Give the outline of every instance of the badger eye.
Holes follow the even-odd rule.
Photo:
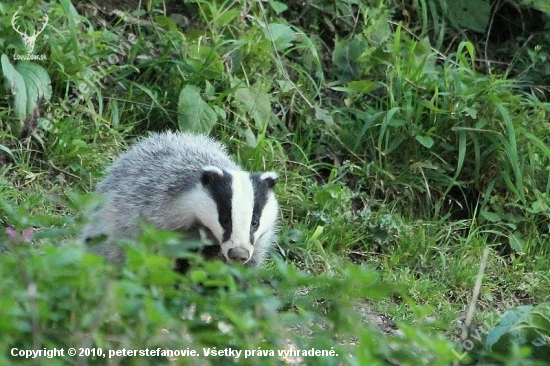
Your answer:
[[[252,227],[258,227],[259,225],[259,220],[257,219],[253,219],[251,223]]]

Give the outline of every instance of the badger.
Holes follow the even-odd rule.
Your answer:
[[[178,132],[153,133],[134,145],[117,159],[107,170],[104,178],[97,186],[96,191],[102,198],[102,202],[89,216],[89,221],[84,230],[84,240],[89,250],[103,256],[112,263],[119,264],[125,260],[122,248],[114,243],[117,239],[127,238],[134,239],[139,236],[139,221],[148,222],[161,229],[183,232],[195,238],[201,228],[214,243],[202,252],[206,257],[253,266],[261,264],[275,240],[278,211],[278,204],[273,190],[278,178],[275,172],[248,173],[231,160],[224,145],[204,135]],[[185,264],[176,263],[176,270],[185,271]],[[103,242],[97,243],[97,238],[105,238]]]

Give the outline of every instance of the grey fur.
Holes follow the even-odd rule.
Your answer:
[[[99,207],[89,214],[89,222],[84,230],[84,241],[103,236],[108,237],[104,243],[87,245],[89,250],[103,256],[111,262],[118,264],[124,260],[123,250],[112,242],[124,238],[135,239],[139,234],[138,221],[143,220],[152,223],[160,229],[184,231],[196,237],[198,223],[192,214],[196,208],[185,204],[185,194],[197,188],[200,183],[203,169],[208,166],[227,171],[244,172],[229,157],[225,147],[220,143],[206,136],[187,133],[167,132],[153,134],[137,143],[118,158],[106,172],[105,178],[97,185],[97,193],[104,199]],[[276,239],[276,222],[272,222],[265,233],[256,242],[248,265],[258,265],[262,263],[266,253]],[[275,200],[270,208],[277,210],[275,197],[270,192],[270,199]]]

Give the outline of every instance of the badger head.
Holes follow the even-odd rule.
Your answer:
[[[196,202],[196,207],[193,208],[197,222],[208,229],[217,240],[224,258],[228,261],[246,264],[254,264],[253,256],[255,249],[255,244],[259,242],[263,235],[270,235],[277,220],[278,205],[273,192],[273,188],[277,180],[277,174],[273,172],[257,173],[252,174],[241,171],[224,170],[211,166],[207,166],[202,169],[199,187],[203,194],[203,202]]]

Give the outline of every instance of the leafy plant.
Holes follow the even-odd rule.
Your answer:
[[[48,73],[39,65],[33,62],[25,61],[19,61],[14,67],[10,62],[5,54],[2,54],[1,59],[2,70],[6,92],[10,94],[13,98],[13,108],[16,122],[12,123],[11,127],[13,135],[17,136],[30,134],[38,124],[38,118],[41,113],[41,109],[44,104],[50,101],[52,95],[51,82]]]
[[[509,310],[500,319],[497,325],[490,330],[485,341],[486,349],[499,354],[506,354],[512,345],[527,346],[531,347],[534,358],[541,360],[547,360],[550,355],[550,303],[542,303],[535,306],[528,305],[522,306]]]

